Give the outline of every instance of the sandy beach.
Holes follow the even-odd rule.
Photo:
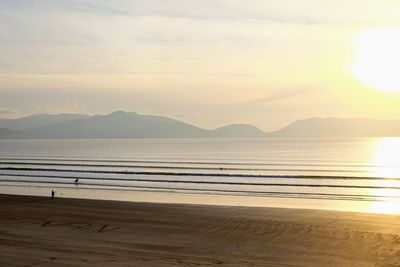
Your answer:
[[[309,210],[258,208],[141,203],[89,200],[0,195],[0,266],[400,266],[400,216]]]

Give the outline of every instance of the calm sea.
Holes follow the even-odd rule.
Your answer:
[[[0,140],[0,193],[39,195],[49,195],[52,189],[56,191],[56,197],[70,197],[190,203],[297,207],[396,213],[400,213],[400,138],[304,139],[138,139],[116,140]],[[78,178],[78,184],[73,183]]]

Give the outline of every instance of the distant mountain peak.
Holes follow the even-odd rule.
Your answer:
[[[117,111],[116,111],[106,115],[105,116],[115,117],[116,116],[125,116],[140,115],[134,112]]]
[[[219,128],[229,128],[227,127],[232,128],[255,128],[259,129],[255,126],[250,124],[240,123],[234,123],[230,124]]]
[[[211,131],[211,136],[216,137],[220,137],[222,136],[235,138],[233,137],[265,137],[266,135],[267,134],[255,126],[250,124],[231,124],[226,126],[225,126],[215,129]]]

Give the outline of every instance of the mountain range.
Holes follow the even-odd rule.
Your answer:
[[[9,120],[5,119],[0,120],[0,138],[9,138],[16,139],[21,138],[44,139],[80,139],[135,138],[222,138],[229,137],[233,138],[252,137],[264,137],[265,133],[254,126],[242,124],[234,124],[216,129],[212,130],[205,129],[174,119],[161,116],[143,115],[133,112],[125,112],[120,111],[105,115],[95,115],[91,116],[76,114],[65,114],[51,115],[45,114],[35,115],[18,119]]]
[[[105,115],[59,114],[39,114],[17,119],[0,119],[0,138],[5,139],[96,139],[119,138],[252,138],[275,137],[365,137],[400,136],[400,120],[383,120],[360,118],[347,119],[329,118],[312,118],[304,120],[299,120],[279,130],[267,133],[250,124],[233,124],[219,128],[210,130],[198,127],[179,120],[161,116],[143,115],[133,112],[125,112],[120,111]]]

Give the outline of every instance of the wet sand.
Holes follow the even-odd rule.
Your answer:
[[[140,203],[108,201],[33,197],[23,196],[0,195],[0,266],[178,266],[400,266],[400,216],[294,209],[260,208]]]

